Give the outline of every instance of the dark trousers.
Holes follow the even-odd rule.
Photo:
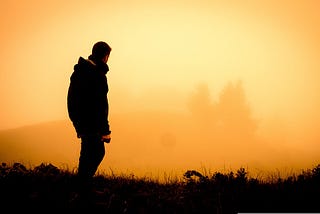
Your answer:
[[[78,176],[81,182],[85,185],[90,185],[92,177],[93,177],[97,170],[105,155],[105,151],[104,142],[100,140],[102,139],[100,135],[89,135],[85,136],[81,136],[81,146],[79,162],[78,169]]]

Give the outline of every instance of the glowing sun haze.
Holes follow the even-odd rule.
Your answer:
[[[70,75],[79,56],[88,57],[95,42],[101,40],[108,42],[113,49],[109,60],[110,114],[120,114],[129,112],[149,110],[172,111],[183,113],[188,112],[188,100],[199,87],[208,87],[212,103],[218,102],[219,96],[228,84],[240,82],[253,117],[260,122],[257,132],[271,141],[277,137],[277,126],[285,129],[287,140],[297,148],[319,149],[320,136],[316,128],[320,125],[320,59],[320,2],[316,0],[207,1],[203,0],[191,1],[173,1],[169,0],[153,1],[63,1],[59,0],[51,1],[30,0],[26,1],[8,1],[4,0],[0,9],[1,43],[0,83],[1,117],[0,129],[7,129],[35,123],[60,119],[67,119],[66,96]],[[320,157],[316,156],[314,161],[319,161]]]

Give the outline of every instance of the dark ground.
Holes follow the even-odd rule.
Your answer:
[[[88,210],[88,213],[237,213],[241,212],[276,213],[311,213],[320,212],[320,165],[311,170],[307,170],[299,175],[294,175],[287,178],[274,181],[266,182],[247,177],[247,173],[242,167],[235,173],[224,174],[217,172],[210,176],[204,176],[199,172],[191,170],[185,173],[182,181],[163,183],[156,182],[146,178],[122,177],[98,175],[94,177],[92,194],[83,198],[79,197],[77,186],[77,179],[74,172],[63,171],[50,164],[42,164],[32,169],[27,169],[22,164],[16,163],[11,166],[3,163],[0,168],[0,202],[1,210],[7,213],[84,213]]]

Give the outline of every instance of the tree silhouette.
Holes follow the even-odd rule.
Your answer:
[[[252,137],[257,128],[256,121],[252,117],[251,110],[247,101],[244,90],[242,86],[242,82],[238,81],[236,84],[229,82],[222,91],[219,98],[217,108],[217,114],[219,118],[219,122],[224,129],[231,134],[238,137]]]
[[[257,122],[253,119],[250,107],[247,101],[241,80],[235,83],[230,82],[224,87],[219,96],[217,102],[214,102],[212,98],[207,84],[199,84],[195,91],[189,98],[188,106],[191,113],[197,124],[193,124],[196,126],[200,124],[204,127],[203,131],[207,131],[206,135],[214,138],[216,142],[227,144],[237,144],[240,142],[252,142],[257,128]]]

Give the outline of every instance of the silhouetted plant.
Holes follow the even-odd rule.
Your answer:
[[[60,170],[55,166],[51,164],[47,164],[41,163],[40,165],[35,167],[33,170],[34,173],[43,174],[48,176],[49,175],[58,175],[60,172]]]
[[[312,174],[314,178],[320,181],[320,164],[318,165],[314,168],[312,170]]]
[[[247,182],[248,179],[247,176],[248,173],[246,172],[245,168],[241,167],[241,168],[237,170],[236,177],[236,179],[243,182]]]
[[[199,172],[195,170],[188,170],[185,174],[184,172],[184,177],[188,180],[196,180],[196,178],[199,178],[200,179],[205,177]]]

